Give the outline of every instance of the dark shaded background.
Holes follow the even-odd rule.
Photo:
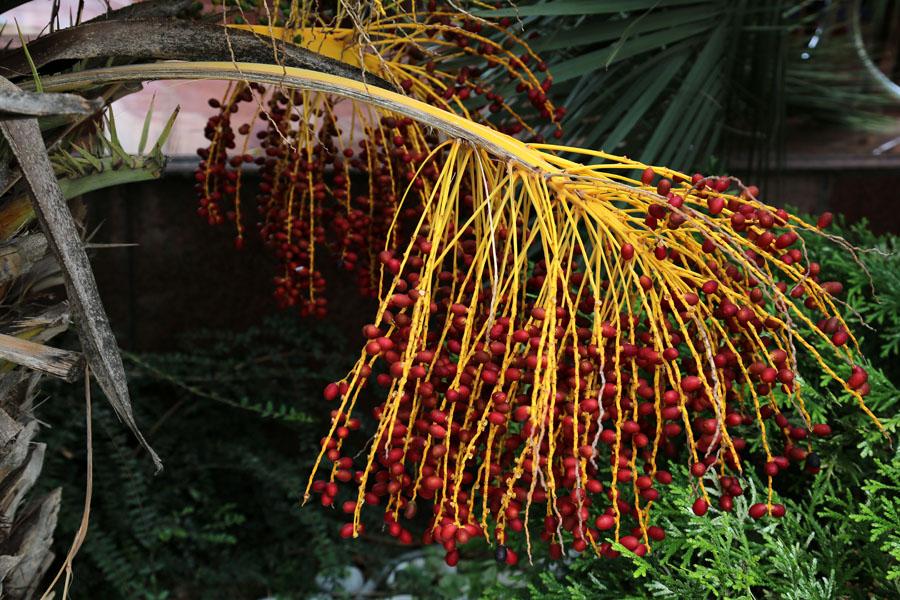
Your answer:
[[[136,243],[133,247],[94,249],[91,259],[104,303],[122,347],[132,351],[171,351],[178,332],[201,329],[242,330],[258,322],[263,315],[279,312],[273,297],[276,261],[262,246],[251,219],[247,219],[245,245],[241,251],[233,250],[234,225],[211,227],[197,215],[190,160],[178,158],[160,180],[126,185],[92,193],[84,198],[88,209],[88,231],[99,228],[92,243]],[[765,203],[798,207],[801,213],[820,213],[826,210],[847,215],[849,224],[867,218],[874,233],[900,232],[900,152],[872,156],[870,150],[876,137],[864,134],[838,132],[797,132],[793,137],[782,167],[763,175],[743,174],[739,166],[734,170],[747,184],[759,182]],[[329,322],[350,340],[359,341],[358,330],[370,320],[376,308],[374,301],[361,299],[351,278],[325,259],[318,266],[328,279]]]

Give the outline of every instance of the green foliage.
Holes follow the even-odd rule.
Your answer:
[[[650,555],[640,558],[618,545],[623,556],[611,561],[586,555],[573,561],[558,575],[548,571],[549,559],[539,559],[526,576],[530,579],[528,587],[519,591],[495,586],[486,597],[555,600],[574,598],[597,600],[626,598],[691,599],[720,598],[726,599],[781,598],[793,600],[864,599],[871,590],[881,590],[884,598],[900,595],[896,553],[900,546],[896,478],[889,484],[873,483],[865,488],[874,500],[864,504],[840,496],[842,488],[832,470],[811,481],[808,496],[797,500],[781,495],[776,499],[788,508],[785,518],[754,520],[747,516],[747,507],[765,493],[764,485],[753,475],[746,495],[735,499],[734,510],[728,513],[712,509],[705,518],[694,517],[689,508],[692,496],[686,469],[676,474],[676,479],[653,509],[654,520],[668,532],[665,540],[654,544]],[[892,478],[900,476],[900,457],[888,467]]]
[[[500,582],[505,586],[515,583],[510,576],[510,571],[506,565],[498,565],[493,556],[493,552],[482,539],[478,539],[471,542],[465,546],[463,556],[457,568],[448,568],[445,563],[446,552],[440,546],[432,545],[410,554],[416,556],[398,564],[391,576],[389,576],[382,587],[385,593],[391,592],[411,595],[416,598],[427,598],[431,600],[458,600],[462,598],[482,598],[490,587]]]
[[[315,588],[314,575],[320,570],[358,560],[365,547],[338,539],[337,531],[346,518],[339,510],[313,505],[300,511],[304,488],[332,407],[321,400],[323,386],[342,375],[345,359],[340,339],[330,327],[281,318],[241,333],[207,332],[186,336],[182,352],[126,357],[137,418],[165,463],[166,470],[156,478],[146,458],[135,449],[133,441],[95,390],[94,413],[94,494],[89,533],[76,562],[75,598],[253,598],[280,591],[283,598],[306,598]],[[85,477],[83,390],[78,386],[47,385],[44,390],[52,400],[39,407],[40,418],[49,425],[41,434],[50,449],[40,483],[46,489],[63,486],[64,501],[56,536],[58,556],[64,556],[81,516]],[[389,549],[370,561],[368,567],[377,570],[392,553]]]
[[[871,480],[862,486],[868,496],[867,502],[859,507],[858,511],[849,515],[853,521],[869,526],[869,542],[883,541],[878,550],[889,554],[894,560],[887,573],[887,580],[895,580],[900,578],[900,459],[888,464],[876,459],[878,474],[886,480]]]
[[[821,281],[835,280],[843,282],[845,293],[842,298],[853,310],[843,308],[843,316],[859,340],[861,350],[870,363],[866,366],[871,391],[865,398],[866,404],[878,417],[888,434],[896,440],[900,432],[900,413],[897,409],[900,390],[900,314],[895,307],[900,306],[900,239],[896,236],[877,236],[869,230],[865,221],[846,227],[839,217],[828,233],[845,237],[848,242],[860,249],[856,259],[846,249],[820,235],[804,235],[807,250],[822,266]],[[835,466],[848,483],[859,488],[866,476],[874,472],[874,464],[870,460],[863,467],[858,459],[889,452],[889,441],[859,409],[858,403],[833,382],[809,354],[801,354],[800,373],[817,373],[816,381],[806,381],[806,399],[813,417],[820,422],[828,421],[835,424],[835,435],[827,440],[827,452],[834,456]],[[816,343],[832,369],[847,376],[847,366],[834,358],[821,341]]]

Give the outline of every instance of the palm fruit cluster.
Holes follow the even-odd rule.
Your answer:
[[[567,548],[615,558],[614,541],[640,556],[666,535],[652,519],[652,506],[683,464],[692,476],[694,514],[734,509],[734,498],[746,494],[744,473],[759,468],[769,488],[748,506],[751,518],[782,517],[786,509],[773,501],[772,480],[781,474],[820,471],[814,438],[831,433],[827,423],[813,423],[805,409],[797,356],[808,354],[876,421],[863,401],[870,389],[857,342],[840,311],[842,286],[806,253],[802,235],[823,235],[832,218],[826,212],[815,225],[761,202],[759,190],[734,178],[686,174],[597,151],[548,144],[527,122],[545,123],[559,139],[562,110],[550,105],[545,67],[505,23],[440,8],[432,1],[421,12],[386,12],[375,2],[367,12],[319,11],[306,1],[283,16],[284,31],[260,24],[254,30],[307,44],[378,74],[404,94],[397,110],[307,90],[237,82],[217,101],[196,175],[200,212],[212,225],[234,220],[242,245],[242,167],[256,163],[262,180],[254,200],[258,233],[279,261],[275,295],[282,306],[299,306],[301,314],[326,314],[325,281],[315,261],[324,255],[355,275],[361,293],[380,300],[376,318],[363,328],[363,349],[347,377],[326,387],[323,397],[336,405],[307,492],[351,515],[340,534],[354,538],[362,531],[361,510],[378,511],[388,532],[406,544],[417,538],[444,546],[448,564],[457,564],[460,548],[477,537],[497,546],[497,560],[516,563],[511,537],[523,537],[529,554],[536,536],[556,558]],[[362,429],[356,401],[369,384],[383,389],[365,453],[350,452],[348,441]],[[491,90],[498,69],[517,86],[515,102]],[[410,116],[425,105],[441,108],[448,116],[426,125]],[[831,352],[846,366],[835,372],[821,353]],[[355,499],[338,500],[341,486],[354,489]]]
[[[327,312],[326,282],[315,256],[355,274],[361,294],[378,297],[378,253],[386,248],[396,252],[407,239],[402,225],[420,216],[429,185],[434,183],[440,166],[429,160],[439,138],[411,119],[379,114],[370,107],[324,94],[299,91],[288,93],[247,81],[229,86],[222,98],[209,99],[217,113],[208,120],[204,133],[211,144],[197,150],[201,160],[195,172],[198,212],[211,225],[236,224],[235,247],[244,245],[246,201],[245,166],[257,165],[261,179],[250,209],[259,235],[278,261],[274,295],[281,307],[298,306],[301,314],[323,316]],[[535,139],[544,139],[529,123],[539,124],[559,139],[562,132],[558,123],[565,111],[554,107],[546,97],[553,81],[543,73],[547,67],[512,30],[508,18],[496,24],[452,12],[440,12],[432,2],[419,14],[400,13],[367,22],[366,35],[378,52],[365,60],[366,67],[394,84],[405,95],[513,135],[523,133]],[[297,11],[304,16],[278,36],[339,59],[361,64],[352,43],[351,15]],[[515,87],[517,100],[511,103],[482,78],[483,71],[504,71],[501,81]],[[268,34],[266,26],[256,26],[255,30]],[[394,222],[398,225],[389,237],[388,232]]]

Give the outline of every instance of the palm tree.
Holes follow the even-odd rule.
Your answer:
[[[111,116],[104,134],[87,120],[137,82],[158,79],[216,79],[234,82],[208,125],[209,142],[196,173],[200,213],[214,225],[236,220],[239,247],[241,164],[259,163],[265,185],[260,196],[261,231],[279,258],[276,298],[312,314],[324,312],[323,281],[315,267],[314,249],[335,254],[359,279],[361,290],[382,300],[364,350],[348,377],[325,390],[326,399],[341,402],[318,459],[331,466],[329,480],[309,483],[330,504],[336,482],[358,481],[359,498],[344,534],[358,536],[360,508],[382,497],[394,522],[415,512],[415,499],[435,500],[438,515],[426,538],[444,542],[451,564],[468,538],[482,535],[499,543],[504,560],[516,560],[504,546],[508,530],[521,530],[532,502],[565,499],[579,510],[577,523],[548,512],[547,541],[612,555],[580,515],[583,495],[604,489],[596,462],[601,438],[614,456],[610,489],[658,472],[655,459],[683,429],[658,417],[665,404],[674,404],[688,436],[686,451],[698,476],[697,514],[705,513],[710,501],[701,477],[711,464],[739,472],[742,459],[728,429],[736,425],[738,399],[759,422],[795,401],[795,346],[819,340],[853,367],[832,377],[865,409],[866,378],[834,302],[840,284],[816,281],[804,262],[787,251],[801,233],[821,229],[757,202],[758,190],[733,179],[696,177],[648,164],[651,158],[691,165],[710,154],[729,127],[761,133],[763,121],[781,122],[758,87],[738,87],[779,63],[761,51],[784,52],[786,22],[799,17],[779,2],[636,2],[624,7],[562,0],[474,12],[376,1],[352,5],[229,2],[214,18],[256,23],[226,30],[202,17],[192,2],[149,2],[46,35],[0,57],[0,67],[28,93],[6,86],[12,120],[1,125],[18,166],[4,190],[11,227],[3,239],[25,248],[27,225],[35,216],[59,263],[69,300],[68,313],[77,326],[87,362],[111,403],[155,459],[133,421],[122,367],[65,197],[159,171],[159,143],[147,156],[129,157],[118,146]],[[10,594],[29,597],[47,566],[58,493],[17,512],[19,501],[40,470],[37,445],[0,484],[17,492],[5,515],[12,527],[7,555],[16,557],[27,540],[30,560],[17,562],[5,579]],[[377,380],[391,389],[364,466],[355,476],[341,446],[355,423],[351,415],[358,390],[381,359],[391,373]],[[10,432],[26,448],[36,430],[32,409],[34,377],[11,372]],[[261,155],[238,151],[232,118],[244,104],[265,120]],[[560,123],[592,123],[574,134],[576,146],[641,144],[640,160],[544,142],[565,135]],[[650,495],[634,488],[633,506],[643,540],[617,533],[626,513],[613,501],[616,539],[646,552]],[[459,492],[474,481],[486,498],[480,522]],[[46,342],[58,321],[28,315],[27,324]],[[497,459],[500,439],[519,431],[522,451]],[[735,372],[761,386],[739,398],[728,391]],[[397,485],[366,486],[379,465],[393,470]],[[787,426],[785,456],[798,461],[815,455],[792,440]],[[15,306],[23,311],[43,287],[23,284]],[[810,423],[800,404],[794,428],[825,434],[825,425]],[[652,413],[637,414],[638,397],[650,400],[662,428],[648,430]],[[351,192],[350,170],[368,175],[368,195]],[[572,421],[553,408],[558,395],[572,399]],[[695,440],[688,408],[708,416]],[[770,499],[752,510],[756,517],[784,510]],[[352,123],[333,109],[339,98],[350,99]],[[516,33],[516,25],[544,32],[533,44]],[[756,298],[735,317],[727,309],[746,296]],[[638,385],[638,368],[655,372],[655,383]],[[627,449],[622,440],[640,432],[648,441]],[[388,466],[377,455],[392,448],[403,449]],[[567,347],[593,359],[568,364]],[[552,94],[562,91],[568,111],[555,109]],[[511,136],[524,131],[539,142],[529,145]],[[538,49],[555,57],[548,66],[537,57]],[[391,531],[403,541],[412,534],[398,526]],[[636,325],[625,326],[621,313],[633,313]],[[147,19],[178,14],[195,20]],[[631,390],[612,383],[633,377]],[[665,326],[677,334],[670,349]],[[633,372],[617,365],[634,358]],[[803,310],[818,311],[817,324]],[[466,459],[481,456],[478,469]]]

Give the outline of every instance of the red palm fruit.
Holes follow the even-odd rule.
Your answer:
[[[598,529],[603,530],[607,530],[611,528],[615,525],[615,519],[613,516],[604,514],[605,515],[598,516],[595,521],[595,525]]]
[[[599,404],[596,398],[587,398],[580,403],[581,410],[587,413],[591,413],[595,411],[599,408]]]
[[[610,543],[606,542],[600,545],[600,551],[601,555],[609,559],[614,559],[620,556],[621,553],[613,549]]]
[[[809,433],[805,429],[797,427],[790,429],[789,435],[792,439],[799,440],[805,439]]]
[[[720,507],[723,511],[730,512],[733,508],[733,501],[731,495],[723,494],[720,498],[719,503]]]
[[[671,189],[671,182],[667,179],[661,179],[657,186],[657,194],[661,196],[667,196]]]
[[[677,423],[668,423],[663,426],[663,435],[666,437],[675,437],[679,435],[682,430],[681,426]]]
[[[833,214],[829,212],[824,212],[818,219],[817,224],[817,228],[821,230],[826,228],[832,223],[833,219]]]
[[[781,369],[777,374],[778,381],[784,384],[790,384],[794,379],[794,374],[791,370],[785,369]]]
[[[634,552],[637,548],[640,543],[638,539],[633,536],[625,536],[619,539],[619,543],[630,551]]]
[[[517,422],[522,422],[526,421],[529,417],[530,409],[528,406],[523,405],[517,407],[513,412],[513,420]]]
[[[751,505],[748,511],[749,516],[754,519],[758,519],[765,515],[768,511],[766,505],[763,503],[756,503]]]
[[[718,420],[710,418],[702,421],[701,428],[702,432],[710,435],[715,434],[718,428]]]
[[[724,208],[725,204],[724,199],[718,196],[714,196],[707,199],[709,211],[711,215],[717,215],[721,213]]]
[[[796,446],[792,446],[788,451],[788,456],[789,460],[793,461],[798,462],[805,460],[807,456],[807,451],[804,449]]]
[[[453,567],[457,565],[459,561],[459,551],[456,549],[451,550],[453,551],[448,552],[445,558],[445,561],[448,566]]]
[[[843,285],[841,282],[833,281],[829,281],[820,284],[824,291],[830,295],[835,296],[841,294],[843,290]]]
[[[825,424],[818,424],[812,427],[812,433],[818,436],[826,436],[831,433],[831,429],[829,425]]]
[[[699,377],[693,376],[688,376],[683,378],[681,382],[681,388],[686,392],[692,392],[697,390],[702,386],[702,382]]]
[[[632,434],[638,433],[640,430],[640,426],[636,421],[627,420],[623,423],[622,428],[625,433]]]
[[[692,506],[692,510],[695,515],[702,517],[707,513],[708,509],[708,504],[705,499],[701,498],[697,498],[694,502]]]
[[[641,179],[643,185],[650,185],[654,178],[655,174],[653,170],[648,167],[642,172]]]
[[[663,485],[667,485],[671,483],[673,479],[671,473],[667,471],[660,470],[656,472],[655,477],[656,481]]]
[[[673,405],[678,404],[680,398],[678,393],[674,390],[667,390],[663,395],[663,399],[665,403],[669,405]]]
[[[493,411],[488,415],[489,422],[495,425],[502,425],[506,422],[506,418],[504,414],[499,412]]]
[[[646,500],[651,501],[656,501],[659,497],[659,492],[655,489],[649,488],[641,491],[640,496]]]
[[[562,554],[562,546],[558,543],[553,543],[549,545],[549,554],[551,558],[556,559],[561,558]]]
[[[868,375],[866,371],[860,367],[855,366],[852,370],[852,374],[848,380],[848,386],[854,389],[858,389],[862,387],[862,385],[866,383],[868,378]]]

